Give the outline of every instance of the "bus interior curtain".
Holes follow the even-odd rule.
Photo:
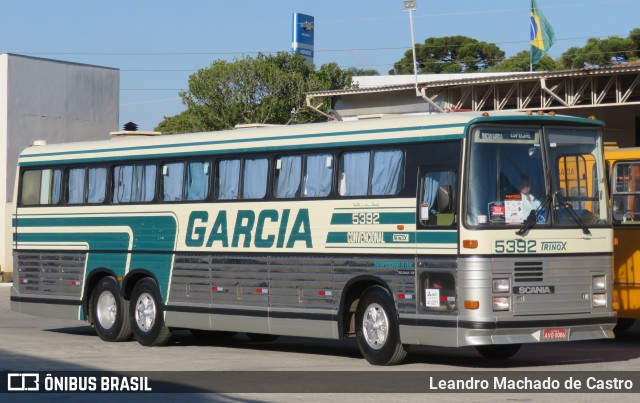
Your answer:
[[[242,195],[243,199],[261,199],[266,195],[266,191],[268,170],[268,160],[263,158],[258,159],[246,159],[245,163],[243,181],[243,193]]]
[[[351,196],[366,195],[368,192],[369,167],[370,153],[367,151],[363,152],[344,153],[343,157],[343,174],[341,178],[341,195],[346,196]]]
[[[373,172],[372,178],[371,193],[374,195],[390,195],[397,194],[400,188],[403,163],[402,152],[398,150],[391,150],[389,151],[378,151],[374,153]]]
[[[304,197],[321,197],[329,195],[331,190],[332,178],[332,171],[331,156],[328,154],[323,154],[319,155],[311,155],[306,158],[306,168],[304,188]]]
[[[186,190],[185,199],[188,200],[204,200],[208,192],[209,176],[209,163],[197,161],[188,163],[187,174]]]
[[[302,156],[288,156],[280,158],[280,168],[276,186],[276,198],[288,198],[297,197],[300,187],[302,164]]]
[[[163,200],[168,201],[177,201],[182,200],[182,187],[184,175],[184,164],[180,162],[181,163],[171,163],[164,166],[165,171],[163,177]]]
[[[240,171],[240,159],[235,159],[233,160],[224,160],[219,163],[219,175],[218,198],[223,200],[232,199],[236,199],[238,198]]]

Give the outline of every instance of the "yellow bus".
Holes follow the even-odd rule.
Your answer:
[[[616,242],[614,249],[614,272],[613,305],[618,315],[618,323],[615,331],[623,331],[632,326],[636,318],[640,317],[640,147],[634,148],[605,148],[605,155],[610,176],[614,230],[614,238]]]
[[[572,117],[508,112],[444,114],[290,126],[31,147],[20,154],[13,217],[15,277],[10,300],[13,311],[89,321],[104,341],[124,341],[134,337],[141,345],[166,345],[175,327],[218,337],[240,331],[259,341],[283,335],[335,339],[355,337],[362,355],[374,365],[398,364],[405,358],[407,345],[475,346],[481,355],[503,359],[516,353],[521,344],[611,338],[616,319],[611,306],[613,236],[603,154],[602,121]],[[583,180],[585,169],[592,175],[588,184]]]

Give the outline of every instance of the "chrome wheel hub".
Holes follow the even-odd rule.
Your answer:
[[[389,335],[389,321],[385,311],[379,304],[373,303],[368,306],[364,314],[362,326],[364,338],[369,346],[370,347],[377,350],[383,347]]]
[[[117,306],[115,296],[109,291],[103,291],[100,295],[97,302],[96,311],[97,321],[101,327],[108,330],[113,326],[116,320],[117,316]]]
[[[157,312],[155,303],[152,296],[148,293],[141,294],[136,302],[135,316],[135,320],[139,328],[145,332],[149,332],[152,328],[154,324],[156,317]]]

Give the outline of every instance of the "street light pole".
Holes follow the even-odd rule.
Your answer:
[[[416,53],[414,36],[413,19],[413,13],[417,8],[416,1],[412,0],[403,0],[403,9],[409,12],[410,25],[411,37],[412,48],[413,62],[413,68],[415,83],[416,96],[420,96],[420,93],[418,89],[417,63],[416,58]]]

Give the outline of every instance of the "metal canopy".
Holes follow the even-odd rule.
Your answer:
[[[449,80],[420,82],[418,86],[422,97],[415,97],[415,85],[400,85],[373,87],[349,90],[307,93],[307,104],[314,109],[330,99],[334,105],[335,114],[343,119],[363,114],[380,113],[411,113],[462,110],[480,111],[491,110],[544,110],[629,105],[640,104],[640,65],[627,64],[617,67],[598,69],[586,69],[551,72],[517,73],[510,75],[491,76],[469,73],[468,78]]]

